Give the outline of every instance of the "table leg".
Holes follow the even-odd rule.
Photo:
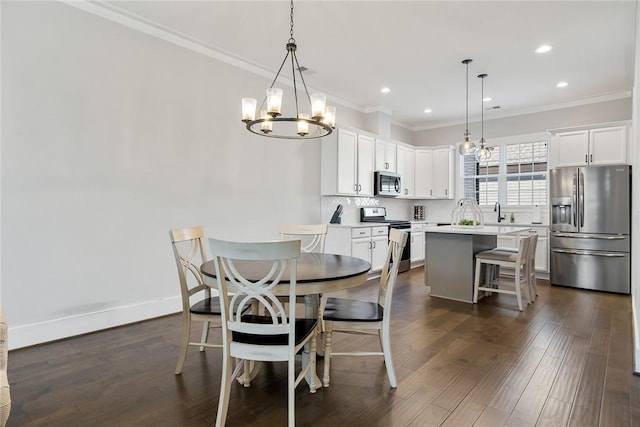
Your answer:
[[[305,295],[305,316],[308,318],[317,318],[319,310],[319,295]],[[310,387],[311,392],[315,392],[315,390],[321,387],[321,382],[316,371],[309,371],[305,376],[305,378]],[[310,345],[306,343],[302,355],[302,364],[303,370],[308,365],[310,356]],[[317,343],[316,346],[316,354],[319,348],[323,348],[321,344],[320,333],[316,338]]]

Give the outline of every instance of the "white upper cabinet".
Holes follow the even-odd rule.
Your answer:
[[[622,164],[627,164],[627,126],[613,126],[609,127],[586,129],[555,133],[552,139],[550,150],[551,157],[550,161],[551,167]]]
[[[321,195],[348,195],[373,196],[374,146],[374,138],[348,129],[338,128],[333,134],[323,138],[321,144]]]
[[[395,172],[397,171],[397,144],[389,142],[379,139],[375,139],[375,170]]]
[[[434,197],[434,185],[433,162],[433,150],[418,149],[415,153],[415,198],[430,198]]]
[[[433,160],[434,162],[434,197],[442,199],[453,199],[454,177],[454,147],[449,148],[435,149]]]
[[[454,147],[445,147],[447,148],[429,149],[417,149],[415,155],[415,198],[436,199],[453,199],[454,177]]]
[[[404,146],[398,145],[397,148],[397,172],[401,178],[401,184],[402,188],[400,197],[407,198],[412,198],[415,194],[414,186],[415,178],[415,150]]]

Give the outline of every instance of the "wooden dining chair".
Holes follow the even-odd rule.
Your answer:
[[[523,310],[522,298],[524,297],[528,304],[531,302],[529,287],[530,272],[528,267],[530,244],[533,236],[520,237],[519,248],[517,252],[502,250],[497,248],[480,252],[475,255],[476,263],[474,281],[473,303],[477,303],[479,291],[483,291],[489,293],[499,293],[515,295],[517,300],[517,304],[520,311]],[[483,285],[480,285],[480,278],[483,265],[511,268],[514,270],[514,276],[512,281],[503,276],[488,275]]]
[[[222,344],[208,342],[209,331],[210,327],[220,327],[220,318],[221,310],[218,296],[211,296],[211,288],[205,284],[199,268],[202,263],[208,260],[204,243],[204,234],[201,226],[170,230],[170,237],[178,272],[182,303],[183,323],[181,344],[178,360],[174,374],[181,374],[189,346],[198,346],[201,352],[207,347],[216,347],[221,348]],[[190,342],[191,325],[193,321],[204,321],[200,342]]]
[[[301,239],[301,252],[306,253],[324,253],[325,247],[325,241],[328,228],[328,224],[314,224],[308,225],[287,224],[279,226],[279,232],[282,239]]]
[[[324,253],[326,236],[328,231],[328,224],[284,224],[279,226],[279,231],[281,239],[299,239],[301,242],[301,252],[306,253]],[[321,330],[324,331],[324,324],[322,320],[322,296],[320,293],[317,297],[318,311]],[[306,302],[304,297],[300,296],[296,298],[296,303],[301,304]],[[288,297],[280,297],[281,301],[288,302]]]
[[[386,257],[379,283],[378,300],[374,302],[370,302],[333,297],[327,298],[323,315],[325,326],[324,368],[323,381],[324,388],[329,386],[331,361],[334,356],[384,356],[387,373],[391,387],[396,388],[397,384],[391,351],[390,336],[390,321],[392,297],[403,250],[407,242],[408,233],[392,228],[389,232],[389,242]],[[339,332],[357,334],[378,334],[382,352],[334,352],[332,346],[333,332]]]
[[[288,365],[287,385],[288,389],[288,426],[295,426],[295,388],[305,376],[310,373],[310,392],[316,392],[315,373],[317,319],[296,318],[295,305],[290,303],[288,310],[273,292],[276,286],[285,286],[281,281],[287,279],[290,301],[296,297],[297,259],[300,254],[300,242],[296,240],[246,243],[210,239],[209,243],[216,269],[216,280],[221,300],[223,333],[223,373],[216,422],[216,426],[225,426],[230,396],[230,387],[246,363],[237,363],[236,368],[232,369],[232,358],[247,361],[286,361]],[[299,374],[295,373],[296,362],[295,355],[305,344],[309,344],[309,359]],[[264,309],[266,315],[242,314],[242,310],[249,307],[255,309],[258,305]],[[235,313],[228,309],[236,304],[239,310]]]

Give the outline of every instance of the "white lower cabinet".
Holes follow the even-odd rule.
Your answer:
[[[410,243],[411,245],[410,249],[411,251],[411,264],[413,265],[421,263],[424,259],[424,229],[423,224],[412,224],[410,237],[411,239]]]
[[[373,272],[381,270],[385,262],[385,258],[388,244],[388,226],[373,226],[369,227],[355,226],[351,227],[347,226],[330,226],[327,235],[325,245],[325,252],[330,253],[353,256],[363,259],[371,263]]]

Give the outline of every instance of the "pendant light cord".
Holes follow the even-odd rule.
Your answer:
[[[466,117],[465,121],[466,129],[465,138],[468,138],[469,134],[468,125],[468,112],[469,96],[469,92],[468,87],[469,89],[468,70],[468,66],[469,62],[467,60],[466,65]]]

